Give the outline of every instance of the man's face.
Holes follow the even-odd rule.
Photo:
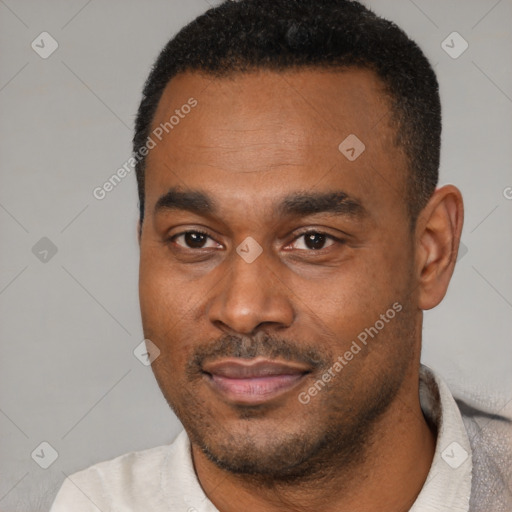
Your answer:
[[[406,160],[394,141],[392,116],[378,80],[368,71],[354,69],[341,72],[306,70],[281,74],[265,71],[215,79],[195,73],[178,74],[168,85],[157,109],[152,130],[179,114],[172,127],[148,154],[145,189],[145,216],[141,234],[140,297],[144,334],[161,350],[152,367],[161,390],[181,420],[193,443],[220,466],[234,472],[267,474],[276,478],[302,474],[334,450],[347,457],[365,440],[375,419],[394,401],[418,352],[417,310],[414,297],[414,246],[405,206]],[[182,108],[192,96],[198,103],[192,108]]]

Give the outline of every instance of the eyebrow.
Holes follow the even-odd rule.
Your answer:
[[[275,209],[275,214],[282,216],[306,216],[321,213],[328,213],[338,215],[343,215],[356,218],[361,218],[367,215],[367,211],[359,200],[342,191],[331,191],[329,192],[309,192],[305,193],[297,192],[285,196]],[[199,190],[181,190],[176,187],[172,187],[163,195],[159,198],[155,205],[154,214],[164,211],[183,210],[203,216],[212,216],[219,212],[218,204],[207,194]]]
[[[214,201],[206,194],[198,190],[187,190],[183,191],[177,188],[173,187],[166,193],[159,198],[155,205],[154,212],[155,214],[163,210],[184,210],[201,215],[214,214],[217,212],[217,207]]]
[[[284,198],[283,202],[277,207],[277,213],[281,215],[286,215],[305,216],[320,213],[329,213],[339,215],[344,215],[354,217],[364,217],[367,213],[361,202],[357,199],[342,191],[333,191],[324,193],[319,192],[297,193],[292,194]]]

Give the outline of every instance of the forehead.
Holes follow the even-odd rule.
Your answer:
[[[392,182],[381,195],[403,191],[405,164],[401,150],[395,146],[395,134],[389,102],[380,81],[372,71],[352,68],[344,71],[305,69],[281,72],[262,70],[234,74],[220,78],[193,72],[179,74],[169,82],[160,101],[152,123],[152,131],[168,126],[147,157],[146,198],[154,203],[165,190],[176,184],[190,189],[199,184],[227,194],[237,192],[238,197],[248,197],[257,191],[261,200],[284,190],[305,189],[322,184],[323,188],[348,188],[355,197],[370,191],[378,180],[381,185]],[[198,103],[192,109],[183,107],[192,100]],[[174,114],[172,126],[168,123]]]
[[[194,109],[194,116],[201,131],[196,133],[215,141],[222,137],[223,128],[244,131],[249,121],[253,126],[282,126],[282,133],[288,133],[290,127],[296,128],[314,129],[320,139],[329,131],[351,128],[361,133],[375,126],[389,110],[389,102],[381,80],[372,72],[366,69],[349,68],[343,71],[332,71],[307,68],[277,72],[262,69],[249,72],[233,73],[220,78],[195,72],[181,73],[171,79],[163,93],[153,120],[153,128],[169,120],[169,115],[183,107],[190,96],[196,98],[200,109]],[[177,139],[188,134],[183,130],[173,130],[172,135]],[[214,127],[210,123],[212,114],[216,116]],[[294,123],[290,126],[284,126],[284,121]],[[271,133],[267,132],[268,137],[271,141]]]

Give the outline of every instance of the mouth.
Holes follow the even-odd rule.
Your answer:
[[[299,385],[307,374],[311,373],[311,369],[300,364],[263,359],[246,360],[236,359],[227,359],[203,365],[203,372],[211,388],[229,402],[242,405],[258,405],[269,401],[281,396]]]

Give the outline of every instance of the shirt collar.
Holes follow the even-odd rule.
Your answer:
[[[177,437],[171,446],[166,458],[161,475],[161,488],[164,502],[174,510],[186,512],[218,512],[218,510],[208,498],[204,492],[200,484],[195,471],[192,458],[190,441],[184,429]]]
[[[472,468],[472,452],[469,440],[459,409],[446,384],[428,367],[421,365],[420,370],[420,405],[427,420],[434,424],[437,429],[437,439],[434,457],[425,484],[409,512],[438,512],[445,511],[468,512],[471,490]]]
[[[457,405],[445,383],[427,367],[421,364],[419,386],[421,407],[425,416],[437,428],[437,439],[434,457],[425,484],[409,512],[468,512],[471,491],[472,459],[470,443]],[[197,512],[219,512],[206,495],[199,483],[193,465],[189,438],[183,429],[171,446],[161,476],[161,487],[164,492],[164,502],[174,504],[177,510]]]

